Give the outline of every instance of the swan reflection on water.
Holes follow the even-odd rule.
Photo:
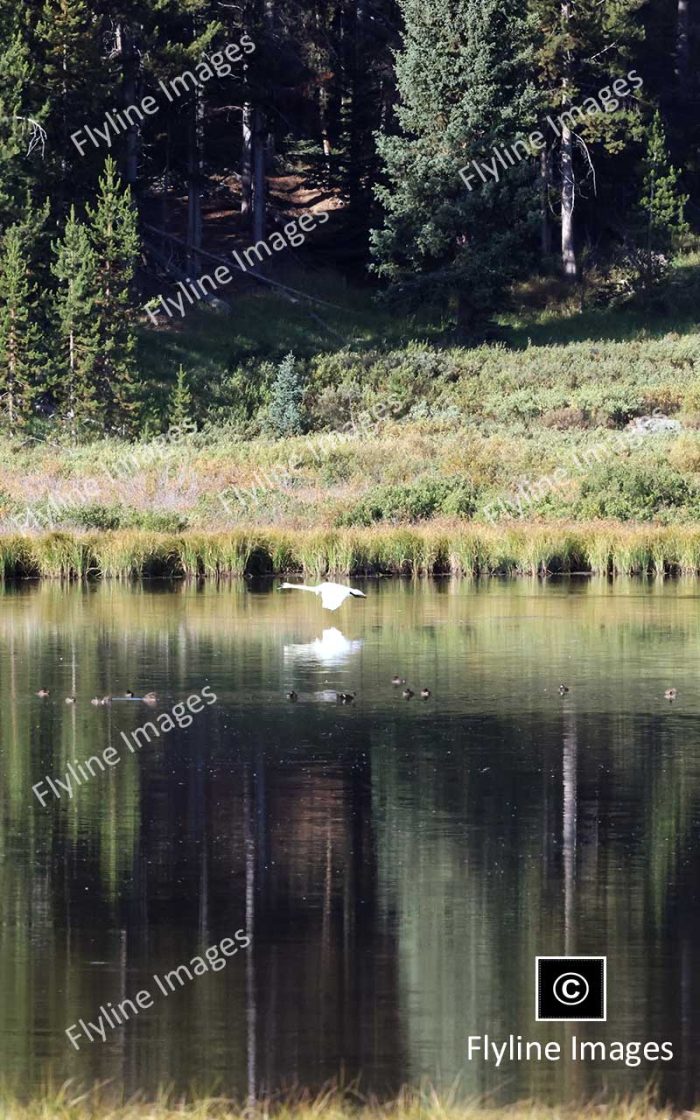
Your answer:
[[[284,658],[292,660],[298,659],[309,660],[315,660],[326,666],[342,665],[348,661],[352,655],[360,651],[363,644],[363,640],[349,640],[336,628],[324,629],[321,637],[307,643],[284,645]]]

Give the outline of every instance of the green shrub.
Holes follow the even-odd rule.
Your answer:
[[[673,441],[668,453],[668,460],[671,467],[683,473],[700,474],[700,435],[695,431],[682,433],[678,438]]]
[[[471,518],[476,511],[478,494],[477,490],[470,482],[462,480],[451,485],[451,489],[445,496],[441,505],[440,511],[443,515],[464,518]]]
[[[343,512],[337,519],[338,526],[369,526],[378,522],[412,522],[430,519],[440,514],[468,518],[473,515],[477,507],[477,493],[467,480],[429,479],[413,484],[376,487],[367,494],[349,510]]]
[[[145,530],[150,532],[167,533],[178,533],[189,527],[189,520],[187,516],[173,511],[151,511],[129,510],[126,515],[121,527]]]
[[[60,517],[62,523],[89,530],[108,531],[120,529],[140,529],[148,531],[168,533],[179,532],[188,527],[189,522],[187,517],[172,511],[157,511],[130,509],[118,505],[112,506],[97,504],[88,504],[80,506],[65,507]]]
[[[126,511],[120,506],[108,506],[96,503],[79,506],[65,507],[61,519],[66,523],[83,529],[105,531],[118,529],[124,527]]]
[[[375,351],[359,352],[345,348],[337,351],[325,352],[314,356],[309,363],[308,383],[312,390],[319,392],[326,388],[352,383],[362,384],[377,355]]]
[[[318,395],[314,403],[309,402],[308,409],[311,430],[335,430],[352,421],[353,417],[360,409],[362,402],[362,391],[357,383],[353,383],[325,387]]]
[[[202,426],[210,431],[212,427],[228,426],[247,436],[260,435],[261,427],[259,416],[268,402],[270,387],[278,371],[272,362],[250,359],[242,364],[234,364],[223,377],[210,377],[207,381],[200,375],[195,383],[196,396],[207,400],[206,418]]]
[[[697,496],[688,482],[680,473],[667,466],[616,464],[597,467],[583,481],[576,510],[577,515],[586,518],[614,518],[622,520],[651,520],[671,511],[697,501]]]
[[[631,419],[648,411],[638,387],[618,386],[603,383],[599,385],[589,385],[577,392],[577,403],[591,416],[594,426],[617,428],[623,428]]]
[[[350,481],[357,467],[357,450],[352,444],[349,448],[337,448],[330,451],[323,459],[319,465],[319,476],[322,483],[327,486],[333,486]]]
[[[370,373],[372,386],[378,392],[404,402],[408,407],[418,399],[424,399],[429,402],[433,401],[446,380],[457,380],[459,373],[448,352],[437,350],[426,344],[412,341],[403,349],[390,352],[384,355],[378,355]]]

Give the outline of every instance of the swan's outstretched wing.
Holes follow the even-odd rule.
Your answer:
[[[336,610],[351,596],[366,597],[363,592],[357,590],[344,585],[326,582],[318,586],[317,591],[320,595],[323,607],[329,610]]]
[[[339,608],[351,594],[350,589],[342,585],[330,583],[325,583],[320,585],[319,591],[323,608],[333,611]]]

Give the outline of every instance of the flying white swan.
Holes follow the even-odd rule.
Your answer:
[[[292,589],[304,590],[320,596],[323,608],[333,611],[337,609],[351,596],[365,598],[366,596],[363,592],[343,585],[328,582],[324,582],[314,587],[302,584],[282,583],[279,590]]]

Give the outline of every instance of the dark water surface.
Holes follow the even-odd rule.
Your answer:
[[[244,1097],[342,1076],[382,1095],[421,1078],[505,1100],[532,1095],[560,1101],[597,1092],[641,1089],[654,1076],[665,1094],[684,1106],[700,1095],[700,891],[700,585],[689,583],[526,582],[379,584],[331,615],[312,596],[244,585],[65,588],[49,584],[7,590],[0,601],[0,900],[0,1074],[30,1093],[47,1078],[110,1079],[130,1092],[199,1085]],[[534,1022],[534,958],[563,952],[609,956],[609,1022],[567,1026]],[[573,1032],[584,1039],[672,1041],[674,1062],[630,1068],[613,1063],[493,1064],[466,1061],[468,1035],[567,1041]],[[206,686],[219,697],[185,729],[176,728],[130,754],[122,735]],[[154,980],[242,928],[254,936],[249,948],[164,997]],[[75,1052],[64,1029],[146,988],[154,1005]],[[31,786],[113,745],[120,763],[42,808]],[[156,688],[158,706],[124,702],[93,708],[90,697]],[[430,701],[404,701],[389,681],[396,672],[434,691]],[[340,707],[329,699],[333,688],[358,689],[355,704]],[[669,685],[680,693],[672,706],[662,698]]]

